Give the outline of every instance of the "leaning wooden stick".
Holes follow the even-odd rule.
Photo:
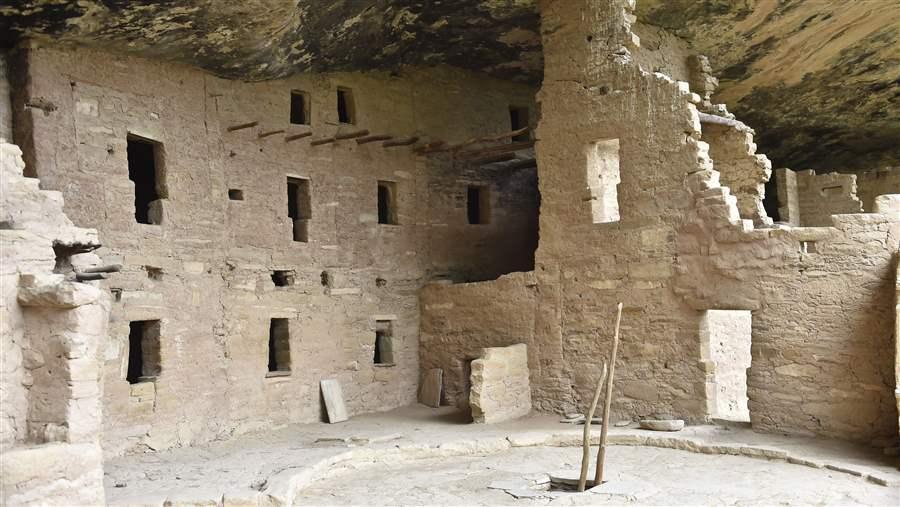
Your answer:
[[[602,422],[600,447],[599,445],[594,485],[599,487],[602,483],[607,436],[607,432],[609,424],[609,416],[612,398],[612,394],[614,374],[618,343],[621,318],[623,307],[623,303],[619,302],[617,309],[617,316],[614,337],[609,362],[609,372],[607,380],[607,385],[604,410]]]
[[[597,384],[593,399],[586,416],[583,435],[583,454],[582,458],[581,471],[578,484],[578,492],[582,492],[585,490],[590,458],[590,433],[591,423],[608,373],[607,364],[604,362],[602,366],[602,372]]]

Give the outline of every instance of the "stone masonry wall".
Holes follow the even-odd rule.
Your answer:
[[[246,431],[321,418],[318,382],[324,378],[340,379],[350,415],[414,403],[418,376],[418,289],[432,276],[493,278],[507,265],[491,256],[497,244],[533,245],[536,197],[509,198],[530,184],[527,173],[482,175],[460,165],[458,173],[413,152],[411,147],[382,148],[381,143],[359,145],[351,139],[312,147],[309,141],[358,130],[456,143],[509,130],[509,105],[533,107],[533,89],[445,69],[403,71],[399,77],[386,74],[299,75],[286,80],[255,83],[228,81],[174,65],[88,51],[31,47],[18,58],[26,63],[15,103],[39,100],[54,110],[23,109],[16,133],[31,150],[42,185],[64,193],[67,211],[77,224],[98,228],[104,246],[98,253],[105,263],[122,263],[123,270],[103,285],[116,294],[105,351],[104,443],[107,454],[190,445]],[[129,133],[162,143],[165,178],[161,225],[137,224],[134,217],[132,182],[127,178],[126,139]],[[148,382],[126,382],[129,321],[160,319],[161,373]],[[287,177],[309,179],[311,204],[307,242],[292,241],[286,186]],[[267,375],[267,329],[271,318],[289,319],[291,375]],[[467,226],[465,204],[457,202],[472,182],[491,188],[493,223]],[[380,179],[395,185],[397,225],[377,224],[376,184]],[[376,321],[390,321],[394,365],[373,365]],[[291,89],[310,94],[311,126],[290,125],[287,118]],[[352,89],[355,125],[339,125],[335,102],[337,86]],[[468,243],[452,263],[431,253],[449,242]],[[524,245],[507,264],[515,268],[530,267],[531,254]],[[272,270],[293,271],[293,286],[274,286]],[[228,190],[241,190],[243,200],[229,200]],[[288,142],[285,137],[307,132],[313,136]],[[228,128],[251,122],[258,125],[233,131]]]
[[[38,180],[23,177],[24,165],[18,146],[0,141],[0,401],[4,409],[0,422],[0,451],[3,455],[3,470],[0,487],[3,505],[98,505],[103,503],[101,451],[99,443],[101,380],[100,345],[106,336],[109,307],[108,296],[97,287],[68,279],[72,265],[88,266],[97,264],[97,257],[86,252],[98,246],[96,231],[76,228],[63,213],[62,196],[59,192],[40,190]]]
[[[890,194],[900,194],[900,167],[887,167],[869,171],[856,173],[857,181],[857,194],[861,202],[865,212],[875,212],[874,208],[875,198],[881,195]]]
[[[737,197],[737,203],[741,218],[753,220],[756,226],[770,225],[772,221],[767,215],[762,204],[765,193],[764,185],[771,175],[771,163],[765,155],[756,154],[756,145],[753,141],[753,132],[749,129],[717,124],[704,124],[703,129],[703,139],[709,146],[710,156],[715,162],[722,184],[729,187],[731,193]]]
[[[536,137],[541,197],[540,238],[533,274],[510,275],[499,281],[463,285],[429,287],[423,296],[423,337],[421,357],[438,357],[428,367],[460,361],[461,340],[475,335],[483,345],[502,346],[510,340],[508,331],[479,323],[512,319],[529,347],[534,403],[540,410],[584,410],[610,344],[616,301],[625,303],[612,409],[615,417],[676,416],[695,422],[715,414],[714,363],[703,353],[702,318],[707,310],[740,310],[752,312],[751,365],[748,375],[749,410],[753,426],[759,430],[822,435],[866,442],[898,432],[893,386],[891,302],[900,224],[888,215],[840,215],[829,219],[829,227],[756,229],[753,220],[741,218],[738,197],[724,184],[727,178],[718,171],[695,106],[702,98],[665,76],[640,69],[629,57],[637,48],[628,28],[633,3],[623,0],[547,0],[541,3],[545,77],[539,97],[543,113]],[[619,148],[615,165],[619,170],[618,218],[594,223],[592,183],[585,180],[592,151],[598,142]],[[490,296],[501,295],[497,304],[484,307]],[[535,307],[532,319],[515,319]]]
[[[811,170],[806,171],[797,171],[797,191],[799,202],[801,226],[812,227],[827,226],[831,225],[831,216],[836,214],[857,213],[863,212],[863,205],[857,194],[857,175],[836,173],[817,174]]]

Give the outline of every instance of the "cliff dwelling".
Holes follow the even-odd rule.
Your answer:
[[[900,505],[900,378],[898,250],[900,246],[900,12],[895,1],[477,0],[418,2],[411,0],[284,0],[131,2],[30,0],[0,4],[0,445],[2,505],[126,506],[427,505]]]

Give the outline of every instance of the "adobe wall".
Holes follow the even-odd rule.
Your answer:
[[[449,69],[406,69],[397,77],[385,73],[308,75],[261,83],[226,81],[186,67],[96,52],[33,47],[25,51],[17,103],[38,99],[53,111],[28,109],[17,120],[17,135],[30,150],[43,187],[60,190],[66,196],[66,210],[76,224],[97,228],[104,246],[98,253],[105,263],[122,263],[123,270],[103,285],[117,295],[112,307],[109,342],[105,344],[104,446],[107,453],[190,445],[240,432],[320,419],[319,379],[340,379],[350,415],[388,409],[415,402],[419,368],[419,288],[433,276],[459,279],[496,277],[509,268],[531,268],[536,204],[533,170],[476,172],[470,167],[416,155],[410,147],[383,148],[380,142],[360,145],[351,140],[311,147],[310,140],[358,130],[456,143],[509,130],[508,105],[533,107],[533,89]],[[161,226],[135,223],[132,185],[127,176],[126,136],[130,133],[163,143],[166,191]],[[126,380],[129,320],[161,319],[161,373],[154,381],[129,384]],[[291,241],[292,221],[287,215],[286,177],[309,178],[312,204],[308,243]],[[291,376],[267,376],[267,332],[270,318],[290,319]],[[491,224],[469,226],[466,221],[466,185],[474,183],[491,187]],[[399,225],[377,225],[376,186],[378,179],[395,182]],[[376,320],[392,320],[395,366],[373,365]],[[311,127],[288,124],[289,94],[295,88],[311,95]],[[336,86],[352,88],[357,116],[354,126],[338,125],[334,96]],[[293,287],[275,287],[270,274],[275,269],[295,271]],[[432,253],[458,244],[452,259]],[[244,200],[229,200],[228,189],[241,189]],[[285,142],[288,136],[312,131],[311,137]],[[234,131],[227,129],[250,122],[259,125]]]
[[[863,209],[867,212],[875,212],[875,198],[881,195],[890,194],[900,194],[900,167],[886,167],[875,170],[856,173],[857,181],[857,195],[862,203]]]
[[[543,114],[536,136],[541,198],[540,241],[536,255],[533,288],[524,284],[533,275],[510,275],[501,280],[467,285],[429,287],[423,295],[422,358],[433,357],[428,366],[449,368],[465,359],[462,341],[475,336],[481,346],[503,346],[516,337],[528,345],[535,407],[561,412],[585,410],[611,341],[616,301],[625,303],[612,411],[616,419],[663,415],[701,422],[715,413],[715,366],[703,349],[702,317],[710,309],[751,311],[752,341],[748,388],[750,418],[754,427],[766,431],[823,435],[864,442],[898,433],[894,396],[891,298],[900,224],[888,215],[839,215],[820,228],[754,228],[755,217],[741,218],[743,186],[735,194],[725,184],[737,169],[732,162],[756,159],[751,136],[743,138],[734,157],[725,156],[705,124],[702,128],[696,105],[703,100],[684,84],[641,69],[630,56],[641,51],[628,29],[631,4],[623,0],[547,0],[541,3],[545,78],[538,96]],[[604,165],[619,167],[618,215],[595,224],[593,183],[587,180],[592,142],[618,140],[618,158]],[[484,321],[514,321],[516,332],[480,325]],[[535,308],[530,329],[520,314]],[[723,157],[722,174],[717,170],[716,151]],[[484,307],[493,295],[500,302]]]
[[[858,197],[857,184],[857,175],[834,172],[819,174],[812,170],[794,171],[787,169],[778,169],[783,175],[776,179],[780,208],[788,212],[786,221],[794,226],[819,227],[831,225],[831,216],[837,214],[860,213],[864,210],[862,200]],[[870,198],[874,201],[874,195]]]

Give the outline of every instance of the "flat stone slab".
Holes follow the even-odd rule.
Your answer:
[[[651,483],[634,478],[629,478],[621,477],[613,480],[606,481],[599,486],[591,488],[589,491],[595,494],[605,494],[615,496],[623,496],[635,501],[655,495],[659,491]]]
[[[435,368],[427,371],[423,377],[420,398],[420,402],[425,405],[435,408],[440,407],[441,397],[443,369]]]
[[[340,384],[336,379],[325,379],[320,382],[321,389],[326,407],[329,423],[336,423],[348,420],[348,418]]]
[[[678,419],[664,420],[656,420],[644,419],[640,421],[640,428],[655,431],[667,431],[671,432],[683,430],[685,424],[683,420]]]

